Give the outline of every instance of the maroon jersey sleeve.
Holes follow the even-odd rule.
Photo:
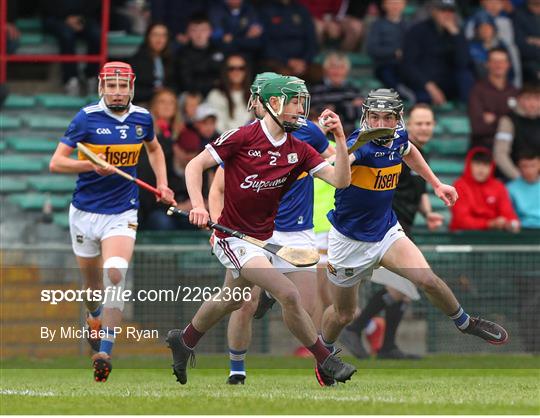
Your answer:
[[[235,129],[232,129],[225,132],[213,142],[205,147],[212,155],[218,164],[221,164],[231,158],[231,156],[235,155],[243,143],[244,137],[242,128]]]
[[[322,158],[318,152],[311,146],[304,142],[298,141],[301,145],[302,149],[302,153],[303,157],[301,161],[301,166],[303,171],[308,172],[312,176],[321,169],[325,167],[330,164],[326,160]]]

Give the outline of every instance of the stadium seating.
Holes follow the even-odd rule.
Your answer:
[[[40,137],[24,137],[10,136],[5,139],[7,144],[11,150],[23,153],[40,153],[38,152],[52,153],[56,149],[57,143],[46,138]]]
[[[44,163],[42,160],[35,158],[30,158],[20,155],[0,155],[0,173],[37,173],[41,172],[44,167]]]
[[[41,94],[36,96],[36,101],[47,109],[71,109],[78,110],[83,107],[88,103],[87,99],[83,97],[78,97],[68,96],[57,94]]]
[[[71,194],[59,195],[52,195],[48,196],[43,194],[35,193],[25,193],[23,194],[13,194],[9,196],[8,201],[17,205],[25,210],[42,210],[47,200],[49,198],[53,210],[62,209],[67,209],[71,201],[72,196]]]

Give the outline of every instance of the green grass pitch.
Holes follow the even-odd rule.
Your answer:
[[[228,386],[224,384],[228,372],[226,356],[199,356],[196,369],[189,369],[188,384],[183,386],[176,383],[169,366],[170,359],[121,359],[114,362],[114,368],[108,383],[93,383],[88,359],[80,358],[45,361],[10,360],[1,363],[0,414],[7,414],[288,414],[540,414],[540,362],[538,357],[524,356],[432,356],[420,361],[354,361],[359,370],[348,383],[330,388],[320,388],[316,382],[310,360],[285,357],[248,356],[248,378],[245,386]]]

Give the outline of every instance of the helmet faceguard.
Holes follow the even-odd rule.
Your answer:
[[[280,77],[282,76],[278,74],[273,72],[265,72],[263,73],[257,74],[250,88],[250,95],[247,106],[247,111],[254,111],[254,114],[257,119],[262,119],[262,116],[258,114],[255,109],[259,101],[259,93],[262,85],[268,80]]]
[[[122,62],[107,62],[102,68],[99,74],[98,94],[100,98],[105,98],[104,101],[108,108],[113,111],[125,111],[134,97],[135,85],[134,83],[136,78],[135,74],[129,64]],[[128,96],[127,102],[119,104],[120,103],[108,103],[106,96]],[[127,92],[122,90],[119,82],[124,81],[128,83],[128,87]],[[109,91],[113,82],[114,84],[113,91]]]
[[[281,76],[281,77],[269,80],[262,85],[259,92],[259,97],[264,107],[274,120],[274,121],[280,125],[285,132],[291,132],[300,128],[305,125],[309,114],[310,102],[310,95],[305,84],[304,80],[297,77],[289,76]],[[302,112],[288,113],[284,112],[285,106],[295,99],[298,99],[298,109],[302,109]],[[279,107],[275,111],[270,104],[270,97],[276,97],[279,101]],[[282,120],[284,116],[289,116],[292,121]]]
[[[403,104],[398,93],[393,89],[379,88],[381,89],[372,90],[368,95],[362,106],[362,116],[360,122],[360,127],[365,130],[375,127],[370,127],[368,123],[368,112],[394,113],[398,121],[396,131],[399,129],[403,129],[405,125],[403,118]],[[382,138],[372,140],[379,145],[384,145],[393,140],[395,138]]]

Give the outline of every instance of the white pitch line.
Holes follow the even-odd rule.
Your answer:
[[[18,390],[4,389],[0,389],[0,395],[24,396],[41,397],[49,397],[58,396],[58,395],[52,392],[41,392],[30,390]]]

